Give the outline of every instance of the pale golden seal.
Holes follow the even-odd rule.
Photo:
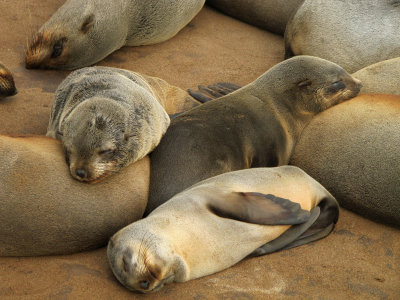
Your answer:
[[[294,247],[322,238],[330,233],[338,218],[339,209],[336,201],[326,189],[300,169],[292,166],[284,166],[273,168],[257,168],[226,173],[203,181],[178,194],[152,212],[149,216],[130,225],[117,232],[111,239],[108,246],[108,258],[113,272],[119,281],[129,289],[146,293],[156,291],[162,288],[164,284],[172,282],[183,282],[218,272],[231,266],[250,255],[261,255],[282,249]]]
[[[336,198],[342,206],[364,216],[390,224],[400,226],[400,182],[400,158],[399,154],[400,144],[400,97],[393,95],[370,95],[364,94],[330,109],[316,116],[304,130],[295,150],[290,163],[300,167],[326,187]]]
[[[188,94],[179,88],[168,85],[165,81],[157,78],[144,76],[137,73],[121,69],[104,67],[89,67],[72,72],[60,85],[56,91],[48,128],[47,135],[62,140],[65,149],[67,162],[73,177],[79,180],[89,182],[95,182],[110,174],[118,171],[129,164],[144,157],[156,147],[170,122],[167,112],[163,108],[162,103],[172,114],[178,109],[185,109],[195,104],[187,101]]]
[[[336,63],[343,67],[346,71],[352,73],[377,62],[400,56],[400,0],[332,0],[328,1],[322,0],[305,0],[288,24],[285,34],[286,58],[295,55],[311,55],[320,57]]]
[[[25,60],[27,68],[40,68],[73,69],[91,65],[101,60],[116,50],[124,46],[136,46],[160,43],[176,35],[200,10],[204,4],[205,0],[171,0],[167,1],[151,0],[142,1],[128,0],[115,0],[111,1],[99,0],[67,0],[39,30],[33,38],[28,47]]]
[[[319,58],[307,56],[298,56],[280,63],[273,67],[253,82],[234,92],[221,98],[204,104],[184,113],[173,119],[169,128],[158,146],[151,154],[151,177],[149,203],[146,209],[146,214],[179,192],[199,181],[226,172],[253,167],[277,166],[287,164],[302,130],[315,115],[328,108],[353,97],[359,92],[361,85],[358,80],[349,75],[343,68],[331,62]]]
[[[25,256],[59,254],[66,254],[95,248],[105,245],[110,237],[119,229],[142,217],[147,201],[149,182],[149,159],[146,157],[124,169],[118,174],[96,185],[89,185],[73,180],[65,166],[65,161],[61,143],[57,140],[42,136],[12,137],[0,135],[0,241],[0,256]]]

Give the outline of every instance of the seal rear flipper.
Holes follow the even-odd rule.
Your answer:
[[[299,203],[295,202],[269,194],[256,193],[250,192],[233,192],[222,198],[213,198],[208,204],[208,208],[217,215],[224,218],[230,218],[236,220],[255,224],[268,225],[291,225],[305,223],[310,217],[310,212],[302,209]],[[310,228],[311,224],[306,228]]]
[[[188,92],[193,98],[202,103],[208,102],[226,95],[242,87],[233,83],[225,82],[220,82],[218,83],[206,86],[200,85],[198,87],[198,91],[194,91],[188,88]]]
[[[311,210],[311,215],[307,222],[299,225],[295,225],[290,228],[280,236],[272,241],[258,248],[249,255],[249,257],[264,255],[270,253],[280,250],[289,249],[314,241],[324,238],[332,231],[338,219],[339,209],[337,201],[333,197],[323,199],[318,205]]]

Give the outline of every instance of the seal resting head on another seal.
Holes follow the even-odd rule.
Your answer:
[[[91,67],[81,69],[72,73],[63,81],[55,92],[54,101],[48,126],[47,135],[61,140],[65,148],[66,158],[72,176],[78,180],[88,182],[95,182],[110,174],[118,171],[127,165],[144,157],[156,147],[169,124],[169,116],[160,104],[163,93],[156,94],[163,89],[153,89],[142,75],[125,70],[105,67]]]
[[[187,25],[200,10],[204,4],[205,0],[171,0],[167,1],[151,0],[142,1],[128,0],[115,0],[111,1],[101,0],[67,0],[39,30],[35,35],[27,48],[25,62],[27,68],[75,69],[91,65],[101,60],[116,50],[124,46],[138,46],[159,43],[171,38]]]
[[[0,63],[0,98],[15,95],[17,92],[12,74],[11,73],[4,65]]]
[[[120,282],[129,289],[145,293],[156,291],[162,288],[164,284],[172,282],[182,282],[212,274],[232,266],[249,255],[261,255],[284,249],[295,247],[324,237],[330,233],[338,219],[339,207],[332,195],[317,182],[297,167],[285,166],[273,168],[256,168],[226,173],[203,181],[178,194],[155,210],[147,217],[123,228],[110,239],[107,252],[112,271]]]
[[[179,192],[199,181],[226,172],[253,167],[267,167],[287,164],[302,130],[315,115],[341,102],[357,95],[361,86],[360,82],[336,64],[319,58],[307,56],[298,56],[275,65],[253,82],[225,96],[197,107],[174,118],[159,145],[151,154],[151,177],[149,201],[146,211],[147,213],[166,201]]]

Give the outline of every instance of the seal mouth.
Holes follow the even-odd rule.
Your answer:
[[[107,177],[114,173],[113,171],[106,171],[101,175],[96,177],[86,178],[82,178],[78,176],[74,175],[71,176],[73,176],[73,178],[84,183],[90,184],[94,184],[104,180]],[[71,173],[72,174],[72,171]]]

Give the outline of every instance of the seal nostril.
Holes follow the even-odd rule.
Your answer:
[[[139,284],[141,289],[147,290],[149,288],[150,282],[147,280],[142,280],[144,281],[140,281]]]
[[[83,169],[77,169],[75,172],[76,175],[81,178],[85,178],[86,176],[86,171]]]

